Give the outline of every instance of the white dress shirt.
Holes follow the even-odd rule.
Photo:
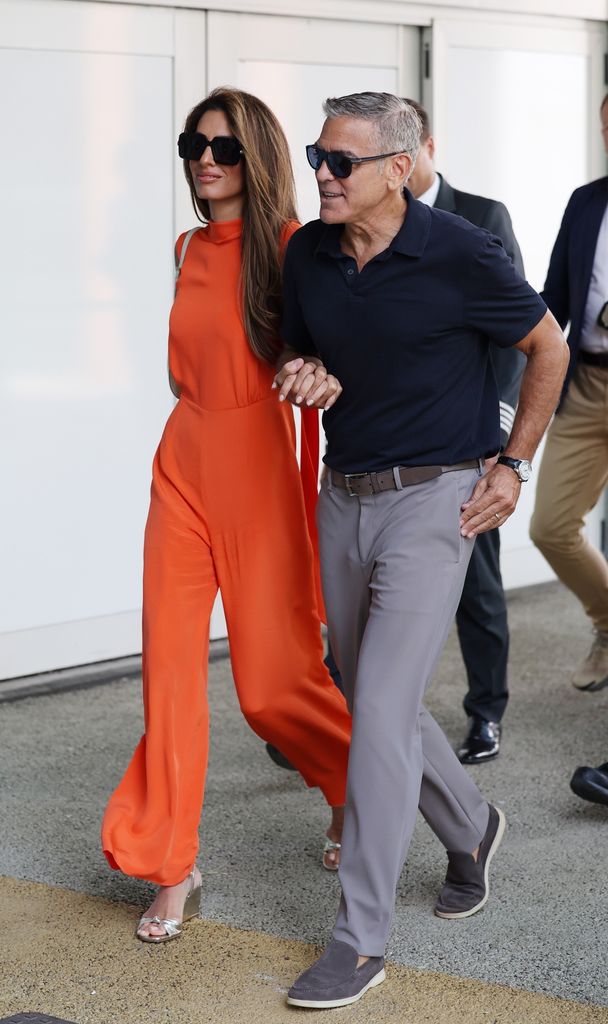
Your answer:
[[[441,180],[437,174],[435,174],[433,184],[423,194],[418,197],[418,200],[428,206],[433,207],[436,201],[441,184]]]
[[[580,348],[588,352],[601,353],[608,352],[608,331],[598,326],[597,321],[600,310],[608,299],[608,204],[601,223],[595,250],[593,266],[581,331]]]

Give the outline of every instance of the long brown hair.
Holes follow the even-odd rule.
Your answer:
[[[287,139],[277,119],[267,105],[251,94],[222,86],[214,90],[188,114],[184,128],[185,132],[194,132],[202,116],[211,109],[225,113],[232,132],[240,142],[243,150],[245,190],[242,241],[240,299],[245,330],[254,355],[273,365],[280,350],[278,331],[281,308],[281,236],[287,222],[297,220],[294,178]],[[184,169],[196,215],[203,223],[210,220],[209,203],[197,196],[188,160],[184,160]]]

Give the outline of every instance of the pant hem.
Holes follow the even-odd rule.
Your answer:
[[[376,949],[374,942],[357,942],[351,934],[336,927],[332,934],[332,939],[346,943],[356,950],[359,956],[376,957],[383,957],[385,953],[386,941],[381,947],[377,947],[377,951],[369,951]]]

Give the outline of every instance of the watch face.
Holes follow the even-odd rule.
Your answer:
[[[530,462],[527,460],[520,460],[518,472],[520,479],[524,482],[529,480],[532,472],[532,468]]]

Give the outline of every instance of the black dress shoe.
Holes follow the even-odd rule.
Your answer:
[[[280,750],[269,743],[266,743],[266,751],[273,762],[281,768],[291,771],[296,771],[295,767],[288,760],[280,751]]]
[[[570,782],[570,787],[576,795],[591,802],[608,805],[608,761],[597,768],[587,767],[580,767],[576,769]]]
[[[456,753],[462,764],[477,764],[495,758],[499,753],[502,728],[499,723],[488,721],[474,715],[470,720],[469,731],[462,745]]]

